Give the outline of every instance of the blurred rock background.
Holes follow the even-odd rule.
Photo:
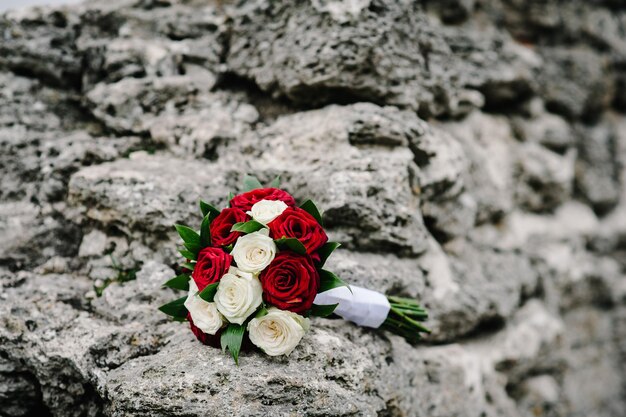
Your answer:
[[[37,5],[42,6],[47,6],[68,4],[75,3],[79,2],[81,0],[0,0],[0,11],[12,10],[29,6],[33,6]]]
[[[75,5],[12,10],[0,16],[0,416],[194,416],[570,416],[623,417],[626,411],[626,3],[619,0],[314,0],[308,1],[98,0]],[[238,368],[223,353],[200,345],[184,325],[171,322],[155,308],[176,295],[160,287],[177,266],[175,222],[199,223],[198,198],[226,205],[228,191],[237,189],[244,172],[256,173],[264,182],[279,174],[298,199],[312,197],[325,210],[330,237],[345,243],[328,265],[348,281],[392,294],[417,297],[431,310],[433,334],[416,347],[395,336],[361,328],[338,320],[315,319],[313,330],[290,357],[274,359],[254,352],[244,355]]]

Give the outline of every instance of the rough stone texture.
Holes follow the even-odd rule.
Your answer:
[[[626,9],[621,1],[494,0],[398,1],[363,0],[255,1],[157,0],[97,0],[67,8],[24,9],[0,17],[0,416],[202,415],[281,416],[583,416],[622,417],[626,412],[626,98]],[[390,294],[419,298],[430,310],[432,334],[414,347],[399,337],[322,318],[289,358],[273,358],[247,351],[238,367],[219,351],[200,345],[184,325],[171,322],[155,308],[176,295],[159,285],[173,275],[178,262],[172,222],[198,222],[197,198],[223,205],[246,171],[266,182],[278,175],[299,200],[314,198],[325,211],[329,235],[345,245],[329,259],[329,267],[350,282]]]

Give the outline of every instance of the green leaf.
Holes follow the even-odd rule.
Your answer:
[[[343,281],[343,280],[333,273],[326,270],[322,269],[319,270],[320,280],[320,293],[337,287],[346,286],[351,291],[349,285]]]
[[[192,229],[186,226],[182,225],[175,225],[175,227],[184,242],[185,247],[192,253],[197,254],[200,248],[200,238],[199,234]]]
[[[193,271],[195,267],[195,263],[187,262],[186,262],[181,265],[182,267],[190,270]]]
[[[197,257],[198,252],[199,254],[200,248],[200,244],[198,243],[184,243],[184,246],[193,254]]]
[[[208,285],[201,291],[198,294],[199,297],[208,302],[213,302],[215,294],[216,294],[219,283],[215,283]]]
[[[281,182],[280,174],[273,179],[269,185],[270,188],[280,188]]]
[[[178,251],[181,255],[187,259],[192,260],[197,260],[197,255],[188,250],[184,249],[179,249]]]
[[[268,310],[264,304],[262,304],[255,315],[255,318],[259,318],[264,316],[268,314]]]
[[[187,274],[181,274],[169,280],[163,284],[164,287],[168,287],[174,289],[189,291],[189,284],[190,276]]]
[[[229,192],[228,198],[229,204],[230,206],[230,202],[235,196],[235,194],[231,192]]]
[[[187,242],[196,243],[200,241],[200,237],[198,233],[189,227],[184,225],[175,225],[175,227],[180,236],[183,240],[185,242]]]
[[[263,188],[263,186],[256,177],[249,175],[245,175],[243,182],[243,191],[246,192],[256,189]]]
[[[208,215],[209,215],[210,222],[211,221],[220,214],[220,211],[213,206],[209,204],[202,200],[200,200],[199,204],[204,218]]]
[[[318,265],[323,266],[328,258],[332,253],[337,248],[342,245],[341,244],[337,242],[328,242],[322,246],[318,251],[318,255],[320,256],[320,261]]]
[[[247,234],[255,232],[265,227],[264,225],[254,220],[251,220],[246,222],[240,222],[236,223],[232,226],[231,231],[242,232]]]
[[[211,245],[210,228],[210,214],[206,214],[201,224],[200,233],[200,248],[202,249],[207,247]]]
[[[166,314],[175,318],[186,318],[188,312],[184,305],[187,298],[187,295],[176,300],[166,304],[162,305],[159,310]]]
[[[236,364],[238,365],[238,359],[245,330],[245,327],[241,325],[231,323],[223,332],[220,339],[223,352],[227,349],[229,350]]]
[[[301,255],[306,255],[306,248],[298,239],[294,238],[289,238],[283,237],[283,238],[275,240],[276,245],[280,248],[284,249],[285,248],[289,249]]]
[[[317,221],[320,225],[323,225],[322,218],[322,216],[315,204],[312,200],[307,200],[299,207],[304,210],[313,216]]]
[[[319,305],[313,304],[312,309],[311,307],[310,315],[318,317],[326,317],[332,314],[338,305],[339,304],[325,305]]]

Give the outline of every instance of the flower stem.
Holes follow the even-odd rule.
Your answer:
[[[413,343],[421,339],[422,333],[430,333],[430,330],[420,323],[427,320],[429,313],[414,300],[401,297],[389,296],[387,297],[391,307],[387,318],[381,327],[382,328],[403,337],[408,341]]]

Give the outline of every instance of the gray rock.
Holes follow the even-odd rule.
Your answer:
[[[554,114],[545,112],[543,106],[540,102],[534,102],[531,106],[532,117],[528,118],[515,118],[512,120],[514,129],[516,134],[522,141],[538,143],[556,152],[561,153],[576,146],[576,136],[570,125],[561,117]]]
[[[483,328],[490,329],[499,327],[518,310],[520,299],[524,299],[535,292],[538,284],[538,276],[529,259],[514,252],[504,252],[488,248],[476,248],[461,240],[456,240],[446,244],[446,250],[452,257],[436,251],[426,256],[423,262],[427,267],[426,279],[428,284],[426,293],[423,298],[426,306],[436,312],[429,321],[433,331],[431,339],[450,341],[462,335],[480,332]]]
[[[3,35],[0,44],[0,68],[5,68],[16,72],[29,74],[55,84],[70,88],[76,88],[80,85],[81,61],[75,49],[77,19],[76,15],[62,10],[57,10],[32,8],[20,11],[11,12],[7,15],[0,17],[0,31]]]
[[[466,20],[471,14],[475,6],[475,0],[447,0],[440,2],[427,2],[427,8],[436,10],[439,14],[444,22],[451,23],[457,23]]]
[[[425,292],[425,272],[420,263],[412,259],[404,259],[391,255],[383,255],[372,253],[366,253],[343,250],[338,250],[329,259],[327,264],[328,268],[334,271],[345,280],[365,288],[370,288],[383,293],[422,299]]]
[[[578,145],[580,156],[577,162],[577,172],[576,183],[582,194],[599,213],[605,213],[617,204],[619,197],[619,177],[616,156],[617,148],[615,126],[610,122],[597,125],[591,128],[583,128],[580,134]]]
[[[197,93],[197,87],[186,78],[177,76],[172,77],[139,79],[127,78],[112,84],[99,84],[86,95],[86,97],[94,115],[110,128],[120,132],[142,133],[148,130],[150,125],[158,115],[167,110],[171,111],[177,107],[186,104],[191,96]]]
[[[7,358],[0,359],[0,376],[2,379],[2,384],[0,384],[0,402],[3,406],[3,413],[12,416],[26,416],[31,412],[45,412],[45,407],[43,404],[37,381],[34,375],[24,368]]]
[[[83,87],[88,88],[100,81],[115,82],[125,78],[136,78],[162,76],[174,76],[179,74],[178,68],[181,64],[184,47],[174,42],[156,41],[135,38],[127,39],[98,40],[95,44],[82,44],[83,53],[89,57],[90,69],[83,76]]]
[[[516,38],[543,45],[559,45],[576,43],[583,44],[588,44],[598,49],[608,50],[617,55],[623,55],[625,43],[620,33],[623,26],[623,4],[618,1],[602,0],[589,2],[577,0],[562,3],[557,0],[532,0],[528,2],[516,1],[493,1],[485,5],[486,12],[494,19],[504,25]]]
[[[550,110],[571,118],[595,119],[611,101],[611,88],[609,84],[610,80],[606,76],[606,63],[603,58],[591,50],[585,49],[576,49],[570,50],[564,49],[547,48],[541,51],[546,66],[538,73],[538,78],[541,89],[541,94],[546,103],[546,107]]]
[[[85,29],[76,40],[76,48],[85,58],[86,67],[82,74],[82,89],[91,91],[99,82],[112,83],[128,78],[145,78],[174,77],[182,74],[199,76],[207,87],[211,87],[216,81],[226,46],[227,29],[225,25],[226,17],[214,6],[199,2],[192,3],[182,2],[162,3],[173,6],[174,12],[166,7],[152,7],[150,3],[135,3],[122,0],[111,2],[94,2],[79,16]]]
[[[621,416],[625,414],[626,296],[626,119],[621,112],[626,59],[625,8],[615,0],[400,1],[352,0],[209,2],[202,0],[96,0],[65,8],[43,7],[0,15],[0,416],[268,415],[461,416]],[[339,319],[313,319],[313,328],[289,358],[272,358],[255,351],[245,351],[238,367],[222,351],[201,345],[185,324],[172,322],[156,308],[182,294],[160,286],[180,270],[174,222],[200,226],[199,197],[223,207],[246,173],[254,173],[266,184],[278,174],[299,202],[312,197],[324,212],[329,237],[345,245],[328,260],[328,267],[349,282],[389,294],[415,298],[429,310],[432,333],[414,345],[384,331],[357,327]]]
[[[373,248],[399,252],[403,254],[419,254],[425,250],[427,233],[419,212],[419,191],[414,155],[405,145],[422,132],[423,124],[415,115],[395,109],[360,103],[348,106],[329,106],[322,109],[281,117],[243,143],[243,155],[249,154],[249,169],[268,180],[279,174],[283,177],[285,186],[293,191],[299,202],[311,197],[325,210],[326,224],[348,248],[357,247],[366,250]],[[235,152],[228,155],[226,160],[241,164],[242,156]],[[404,125],[404,130],[399,130],[400,119]]]
[[[194,105],[187,108],[182,114],[176,113],[162,115],[149,123],[149,132],[152,139],[156,144],[166,145],[174,154],[184,156],[189,155],[211,159],[218,158],[219,149],[231,141],[235,141],[248,132],[251,125],[259,119],[259,113],[253,105],[216,94],[207,94],[199,97]]]
[[[0,228],[3,238],[0,247],[0,265],[13,270],[20,270],[26,268],[33,268],[56,256],[73,256],[77,254],[82,233],[80,229],[66,219],[58,212],[42,212],[32,204],[21,202],[9,202],[0,204]]]
[[[626,96],[626,71],[622,70],[617,72],[615,76],[616,77],[615,82],[615,91],[613,105],[618,109],[623,112],[626,107],[626,99],[623,98]]]
[[[389,4],[368,1],[357,3],[351,8],[345,8],[334,1],[287,7],[287,3],[255,1],[235,10],[231,44],[227,58],[228,66],[239,74],[251,79],[263,90],[286,96],[293,101],[322,104],[332,101],[384,101],[394,104],[403,104],[414,108],[423,103],[427,105],[435,99],[431,91],[419,86],[419,78],[430,78],[426,65],[426,59],[419,50],[420,43],[432,51],[433,55],[445,55],[448,51],[443,41],[431,32],[430,26],[418,7],[408,2]]]
[[[520,206],[532,211],[544,211],[553,209],[570,198],[573,190],[575,169],[575,153],[572,149],[566,154],[561,156],[542,147],[531,143],[521,146],[518,165],[518,186],[515,197]]]
[[[428,229],[439,242],[444,242],[457,237],[465,237],[475,224],[477,219],[477,205],[476,201],[471,195],[464,193],[457,197],[448,200],[440,201],[432,201],[426,200],[422,201],[421,208],[425,223]]]
[[[622,401],[614,400],[623,397],[623,392],[620,383],[622,369],[618,368],[613,365],[615,359],[621,357],[612,340],[620,335],[616,333],[611,319],[593,309],[587,308],[582,308],[573,311],[565,316],[565,323],[574,330],[568,333],[566,339],[571,348],[568,359],[574,364],[565,372],[563,386],[565,396],[574,409],[579,410],[582,414],[591,410],[601,416],[619,415],[625,413],[626,409]]]
[[[517,105],[530,97],[537,88],[533,75],[533,70],[537,70],[542,67],[543,62],[540,56],[532,50],[511,40],[507,35],[497,31],[492,27],[485,28],[480,24],[461,31],[453,27],[444,27],[440,29],[445,35],[445,40],[453,54],[448,62],[435,62],[435,65],[429,64],[435,74],[449,74],[451,65],[455,68],[454,73],[450,74],[453,80],[459,79],[462,86],[468,89],[479,91],[484,98],[484,107],[491,109],[500,109]],[[454,97],[449,104],[452,110],[451,115],[464,115],[469,112],[454,112],[459,103]],[[462,97],[463,93],[459,92],[455,96]]]
[[[527,65],[515,66],[501,63],[518,59],[516,51],[506,50],[498,36],[491,38],[472,31],[454,32],[438,27],[415,3],[407,1],[392,3],[365,0],[349,7],[333,1],[286,7],[287,3],[256,1],[235,9],[231,44],[226,62],[236,73],[253,80],[263,90],[299,103],[324,104],[330,102],[370,101],[420,109],[420,114],[463,114],[459,108],[474,102],[467,99],[465,86],[483,91],[492,103],[507,101],[528,93],[530,74]]]
[[[82,257],[86,256],[101,255],[106,251],[106,245],[107,235],[97,230],[94,230],[84,236],[79,251],[78,255]]]
[[[120,159],[111,163],[84,168],[72,176],[69,186],[69,201],[78,207],[85,220],[94,221],[103,227],[114,227],[128,235],[134,235],[145,241],[141,236],[151,239],[173,230],[173,223],[191,224],[200,221],[199,200],[213,201],[218,206],[223,205],[228,195],[228,189],[224,176],[216,175],[218,171],[209,164],[186,160],[180,160],[159,156],[153,156],[143,153],[133,153],[130,159]]]
[[[413,151],[415,161],[419,168],[418,176],[421,195],[424,200],[429,201],[444,200],[457,197],[465,187],[464,180],[467,176],[469,162],[459,141],[443,130],[425,126],[420,135],[413,135],[408,147]]]
[[[461,195],[468,179],[470,163],[460,142],[442,129],[425,126],[421,135],[412,137],[409,146],[414,155],[414,159],[419,168],[417,174],[421,198],[421,209],[425,223],[429,230],[438,240],[443,241],[456,236],[461,236],[473,226],[476,219],[477,204],[473,197],[468,194]]]
[[[338,415],[383,413],[395,410],[425,408],[437,415],[472,415],[476,412],[494,413],[493,409],[507,405],[487,401],[484,384],[470,386],[467,381],[473,371],[465,364],[450,359],[442,348],[412,348],[395,335],[388,339],[339,321],[317,320],[315,328],[289,359],[270,359],[257,353],[246,353],[238,367],[219,351],[201,346],[181,324],[167,323],[164,318],[153,314],[154,304],[170,296],[154,287],[172,271],[152,262],[143,268],[135,281],[108,288],[93,306],[100,318],[87,315],[88,306],[77,295],[87,287],[85,280],[76,277],[23,275],[18,287],[2,289],[8,299],[29,288],[30,293],[24,305],[33,319],[26,320],[5,315],[0,339],[7,357],[35,370],[38,380],[46,383],[40,387],[46,408],[53,413],[61,413],[71,407],[74,414],[94,415],[103,411],[110,415],[133,414],[177,414],[183,408],[187,413],[221,415],[225,408],[229,413],[250,415],[294,413],[311,414],[324,412]],[[182,388],[186,395],[162,395],[172,389],[171,382],[185,371]],[[417,397],[399,381],[398,374],[424,386]],[[245,402],[230,401],[234,392],[231,387],[236,387]],[[44,315],[41,310],[55,300],[60,303]],[[151,323],[155,330],[147,333],[139,323]],[[63,383],[57,382],[55,374],[63,371]],[[31,350],[21,349],[27,339]],[[32,403],[29,412],[37,409],[39,403]],[[43,361],[48,365],[40,368],[37,361]],[[4,303],[1,308],[8,309],[12,304]],[[215,403],[224,404],[219,408],[212,408]]]
[[[504,118],[476,112],[471,114],[462,122],[447,123],[440,127],[451,133],[456,140],[460,143],[465,157],[469,162],[463,182],[468,193],[476,203],[476,222],[481,223],[500,218],[513,208],[513,179],[516,161],[516,152],[510,151],[517,148],[510,125]]]

